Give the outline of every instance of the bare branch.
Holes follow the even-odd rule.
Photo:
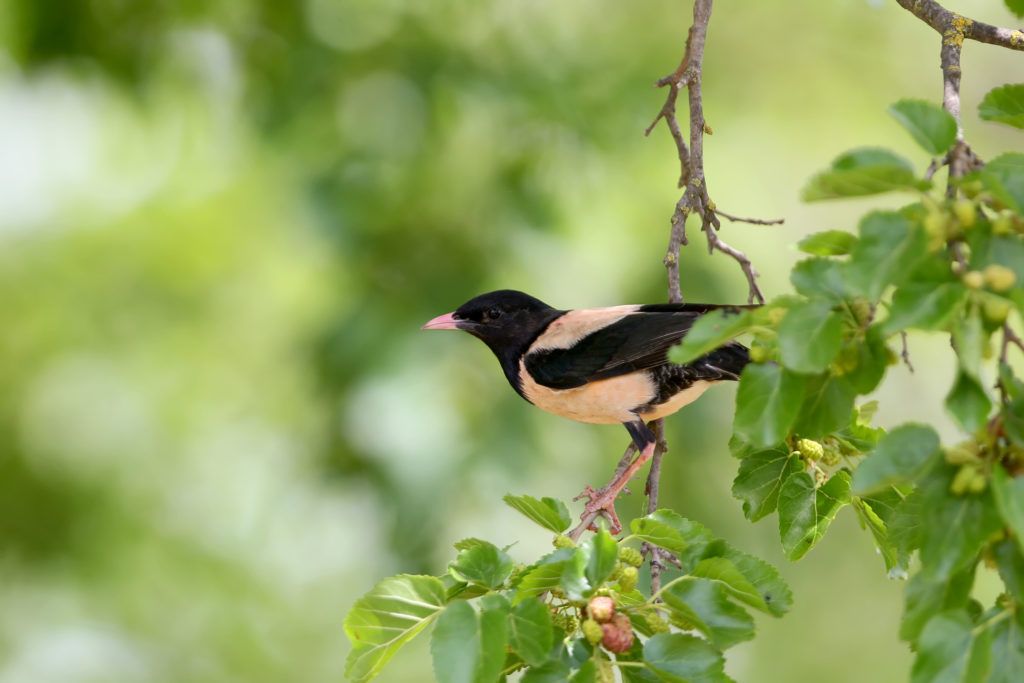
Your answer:
[[[952,27],[961,36],[960,41],[967,39],[1015,50],[1024,50],[1024,30],[999,27],[965,17],[949,10],[933,0],[897,0],[898,4],[926,23],[945,37]]]
[[[762,219],[738,217],[717,209],[713,209],[714,213],[733,222],[741,222],[759,225],[772,225],[783,224],[785,220],[784,218],[776,219]]]

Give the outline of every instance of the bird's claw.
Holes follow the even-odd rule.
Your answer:
[[[588,501],[581,516],[582,521],[595,514],[605,517],[609,522],[609,531],[613,536],[622,532],[622,526],[614,507],[615,495],[610,496],[607,488],[597,491],[587,485],[584,491],[572,500],[576,501],[586,498]],[[596,518],[595,516],[588,526],[588,530],[595,532],[599,531],[599,527],[595,524]]]

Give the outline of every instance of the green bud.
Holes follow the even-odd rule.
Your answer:
[[[618,553],[618,559],[623,563],[635,567],[640,567],[643,563],[643,556],[641,552],[633,548],[626,546],[620,546]]]

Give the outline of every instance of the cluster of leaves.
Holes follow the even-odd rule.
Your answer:
[[[750,608],[778,617],[787,611],[793,597],[776,570],[764,561],[735,549],[701,525],[664,509],[632,521],[629,534],[618,541],[603,529],[577,546],[564,533],[572,521],[562,501],[508,495],[506,502],[546,529],[556,532],[555,550],[529,565],[516,564],[507,550],[473,537],[455,544],[459,554],[442,577],[401,575],[383,580],[356,603],[346,618],[345,629],[353,645],[345,675],[362,682],[375,676],[398,649],[433,622],[431,646],[435,678],[442,683],[503,681],[512,672],[523,670],[521,681],[528,683],[567,681],[615,681],[615,668],[625,681],[683,681],[722,682],[730,680],[724,672],[724,650],[755,635]],[[644,561],[635,544],[657,545],[673,554],[678,566],[665,575],[671,579],[653,596],[638,590],[638,566]]]
[[[731,450],[741,460],[733,490],[752,522],[777,511],[781,543],[789,559],[799,559],[820,540],[840,509],[850,506],[876,543],[890,576],[906,577],[915,551],[920,565],[907,584],[905,611],[900,633],[916,651],[912,681],[1012,681],[1024,670],[1024,405],[1024,385],[1015,374],[1010,353],[1024,350],[1017,334],[1024,311],[1024,154],[1006,153],[959,176],[951,172],[946,189],[932,191],[934,172],[954,155],[966,153],[951,115],[929,102],[903,100],[889,110],[934,160],[923,176],[907,161],[886,149],[859,149],[844,154],[811,181],[803,193],[807,201],[901,192],[916,194],[914,201],[898,211],[873,211],[862,218],[856,234],[838,229],[810,235],[797,246],[811,256],[794,266],[790,278],[797,295],[780,296],[758,310],[706,315],[671,354],[675,363],[693,359],[741,333],[752,333],[751,363],[740,380]],[[943,406],[965,435],[965,442],[943,448],[932,427],[907,423],[885,432],[868,426],[875,402],[856,406],[857,397],[873,391],[905,353],[907,331],[940,333],[949,336],[958,367]],[[1024,85],[1007,85],[988,93],[981,105],[981,117],[1024,128]],[[1007,590],[990,606],[971,598],[975,574],[981,562],[997,570]]]

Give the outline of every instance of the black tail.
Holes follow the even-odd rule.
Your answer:
[[[694,361],[693,365],[700,371],[703,379],[738,380],[743,369],[750,361],[748,349],[738,342],[730,342],[725,345]]]

